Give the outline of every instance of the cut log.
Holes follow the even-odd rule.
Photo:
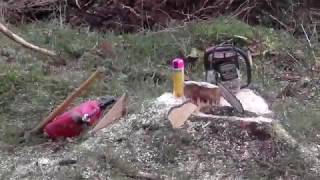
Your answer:
[[[202,102],[208,102],[208,104],[213,105],[218,105],[220,102],[220,91],[218,86],[205,82],[189,81],[185,81],[184,84],[184,94],[187,99],[191,99],[194,103],[198,103],[198,99]]]

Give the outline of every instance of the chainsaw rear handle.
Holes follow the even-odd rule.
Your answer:
[[[116,102],[116,98],[112,96],[107,96],[102,98],[98,101],[100,101],[99,106],[101,110],[104,110],[108,107],[112,105]]]
[[[212,48],[208,50],[207,50],[204,56],[204,67],[207,73],[208,67],[210,67],[209,56],[211,54],[215,52],[216,51],[230,51],[232,50],[237,52],[245,61],[247,73],[247,84],[240,87],[242,88],[240,89],[248,87],[251,83],[252,79],[251,69],[252,70],[250,61],[247,53],[241,49],[236,47],[230,46],[225,47],[217,46]]]
[[[102,98],[101,98],[98,105],[100,109],[100,111],[103,111],[108,107],[112,105],[116,102],[116,98],[112,96],[107,96]],[[79,124],[90,124],[90,119],[97,114],[97,111],[95,111],[90,114],[84,114],[84,116],[77,115],[76,114],[74,118],[73,116],[75,122],[77,122]]]

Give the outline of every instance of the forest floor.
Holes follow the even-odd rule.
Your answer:
[[[294,37],[286,32],[259,26],[250,26],[233,18],[224,17],[204,22],[190,23],[180,26],[172,26],[160,31],[142,31],[132,34],[119,34],[112,32],[96,32],[83,28],[75,29],[56,21],[44,22],[38,22],[9,28],[29,41],[40,46],[57,51],[67,60],[66,64],[62,64],[47,57],[25,49],[11,41],[4,36],[0,36],[0,107],[0,141],[16,147],[33,146],[47,140],[40,138],[28,143],[21,143],[23,132],[35,126],[43,118],[98,67],[103,66],[106,70],[105,76],[91,88],[89,92],[77,100],[76,104],[87,99],[92,99],[106,95],[120,96],[124,92],[128,92],[130,99],[130,112],[138,112],[141,108],[141,103],[148,99],[155,98],[166,92],[171,91],[171,81],[170,60],[182,54],[188,55],[194,47],[200,52],[210,45],[218,44],[226,41],[244,48],[249,48],[254,52],[253,63],[253,82],[251,88],[258,92],[265,98],[285,129],[300,143],[318,152],[320,140],[320,123],[317,119],[320,115],[319,93],[320,83],[319,79],[320,67],[317,63],[320,50],[315,48],[311,49],[305,37]],[[299,162],[293,162],[296,156],[292,154],[279,164],[275,164],[266,167],[275,169],[292,163],[294,164],[278,172],[281,176],[295,171],[299,172],[298,176],[308,177]],[[203,80],[203,68],[201,54],[199,59],[187,69],[187,74],[190,79],[197,80]],[[275,171],[267,170],[257,176],[268,176]],[[311,39],[313,44],[318,40]],[[260,164],[262,169],[266,164]]]

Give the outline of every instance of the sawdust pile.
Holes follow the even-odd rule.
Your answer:
[[[0,174],[3,179],[19,179],[23,178],[32,179],[126,179],[233,179],[237,178],[244,179],[257,179],[257,177],[265,177],[269,179],[304,179],[311,179],[305,174],[309,173],[316,176],[316,172],[310,172],[310,168],[304,161],[299,151],[284,141],[280,140],[270,132],[267,124],[257,124],[255,131],[241,129],[239,122],[222,120],[218,119],[211,122],[200,119],[188,123],[187,127],[182,129],[172,129],[165,115],[170,107],[157,101],[152,101],[144,104],[140,112],[131,114],[126,118],[95,135],[81,138],[71,143],[47,143],[29,147],[19,148],[0,154]],[[156,177],[161,175],[161,178],[139,178],[138,176],[148,173]]]

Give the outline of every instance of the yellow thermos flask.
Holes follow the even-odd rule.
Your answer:
[[[177,58],[172,61],[173,77],[173,95],[176,97],[180,97],[184,96],[184,61],[182,59],[178,58]]]

